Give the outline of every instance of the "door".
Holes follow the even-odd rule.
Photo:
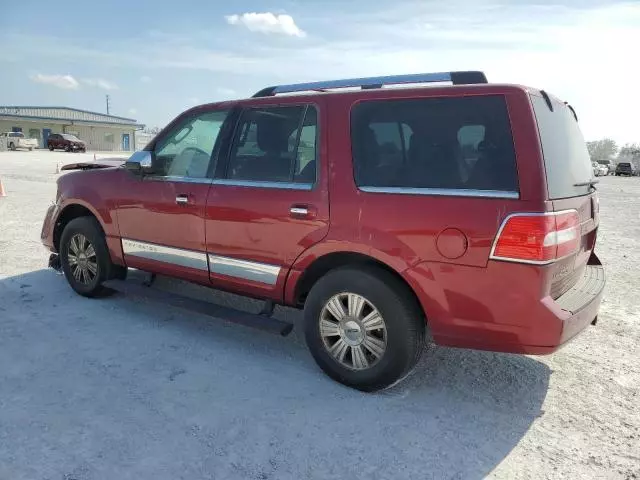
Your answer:
[[[51,133],[51,129],[43,128],[42,131],[42,140],[43,138],[42,148],[46,148],[48,144],[48,140]]]
[[[211,182],[210,172],[215,166],[217,155],[215,148],[222,127],[227,116],[227,110],[202,110],[179,117],[153,144],[152,157],[152,173],[139,176],[124,171],[118,208],[118,219],[124,255],[127,266],[204,283],[209,282],[205,240],[205,205]]]
[[[122,134],[122,150],[125,151],[129,151],[130,147],[130,139],[129,134]]]
[[[246,294],[282,300],[284,284],[289,268],[303,251],[319,241],[327,234],[329,223],[329,209],[327,185],[326,160],[318,147],[319,132],[318,123],[319,105],[297,105],[252,108],[241,111],[225,163],[218,168],[208,197],[206,209],[206,241],[213,286]]]
[[[16,133],[21,132],[22,132],[22,128],[20,127],[14,127],[16,126],[12,127],[12,132]]]

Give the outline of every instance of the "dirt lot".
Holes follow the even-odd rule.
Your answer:
[[[601,182],[601,226],[597,251],[607,268],[608,286],[598,323],[554,356],[526,357],[432,347],[424,354],[417,370],[407,381],[381,394],[362,394],[332,382],[318,370],[296,330],[287,339],[121,297],[90,301],[73,294],[62,277],[45,268],[47,255],[39,240],[42,217],[55,194],[56,162],[77,160],[81,154],[38,152],[0,152],[0,178],[9,196],[0,199],[0,478],[5,479],[263,479],[313,479],[532,478],[640,478],[640,256],[636,245],[640,235],[640,178],[605,177]],[[164,287],[254,309],[254,302],[164,280]],[[278,315],[300,322],[300,313],[283,309]]]

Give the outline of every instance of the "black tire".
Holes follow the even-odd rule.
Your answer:
[[[110,295],[115,292],[101,285],[105,280],[113,278],[125,278],[127,269],[112,263],[101,226],[94,217],[79,217],[70,221],[65,227],[60,240],[60,258],[62,269],[69,284],[78,294],[87,297],[93,297]],[[74,277],[69,259],[72,239],[78,235],[84,236],[95,252],[95,264],[96,274],[88,283]]]
[[[423,312],[412,294],[403,283],[391,274],[378,268],[365,266],[359,267],[342,267],[329,272],[314,285],[307,298],[304,311],[305,319],[305,336],[308,347],[316,362],[327,375],[336,381],[359,390],[370,392],[386,388],[395,384],[407,376],[415,366],[424,348],[426,328]],[[320,333],[320,320],[325,305],[334,296],[345,292],[354,293],[362,297],[379,311],[386,326],[386,349],[381,357],[368,368],[357,370],[345,366],[330,354]]]
[[[69,146],[67,146],[64,148],[65,152],[69,152],[71,151],[71,147]]]
[[[16,149],[16,148],[13,142],[12,141],[9,145],[9,149],[12,151],[15,151]]]
[[[53,145],[49,145],[48,148],[50,151],[54,151],[54,149]]]

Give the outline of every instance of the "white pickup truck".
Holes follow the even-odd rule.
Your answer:
[[[9,150],[23,149],[27,149],[30,151],[38,147],[38,140],[31,138],[26,138],[22,132],[2,132],[0,135],[0,143],[4,146]]]

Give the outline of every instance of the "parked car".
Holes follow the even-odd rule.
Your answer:
[[[30,151],[38,147],[38,140],[31,138],[26,138],[22,132],[4,132],[0,134],[1,141],[2,140],[4,144],[6,142],[7,149],[14,151],[18,149],[26,149]]]
[[[617,164],[615,174],[617,176],[634,176],[635,174],[635,170],[632,164],[628,162],[621,162]]]
[[[599,176],[606,176],[608,173],[608,166],[606,165],[601,164],[598,162],[593,162],[592,164],[593,168],[593,172],[594,176],[598,177]]]
[[[589,155],[572,107],[541,90],[513,85],[488,84],[482,72],[453,72],[298,84],[265,88],[249,99],[196,106],[176,117],[143,151],[135,153],[119,169],[91,162],[70,166],[81,170],[59,177],[56,203],[47,211],[42,230],[43,244],[53,252],[50,263],[61,267],[71,287],[80,295],[93,297],[133,284],[131,279],[123,281],[129,267],[265,300],[264,314],[251,317],[268,324],[274,303],[304,309],[304,336],[315,361],[333,379],[366,392],[387,387],[404,378],[417,363],[428,331],[437,345],[539,355],[553,352],[596,320],[605,282],[604,270],[594,251],[599,221],[599,204]],[[447,79],[454,85],[406,88],[379,88],[391,84],[442,82]],[[462,150],[475,159],[466,171]],[[343,86],[362,89],[338,92]]]
[[[50,151],[53,151],[57,149],[61,149],[70,152],[86,152],[86,144],[74,135],[68,134],[50,134],[47,142],[47,146]]]

